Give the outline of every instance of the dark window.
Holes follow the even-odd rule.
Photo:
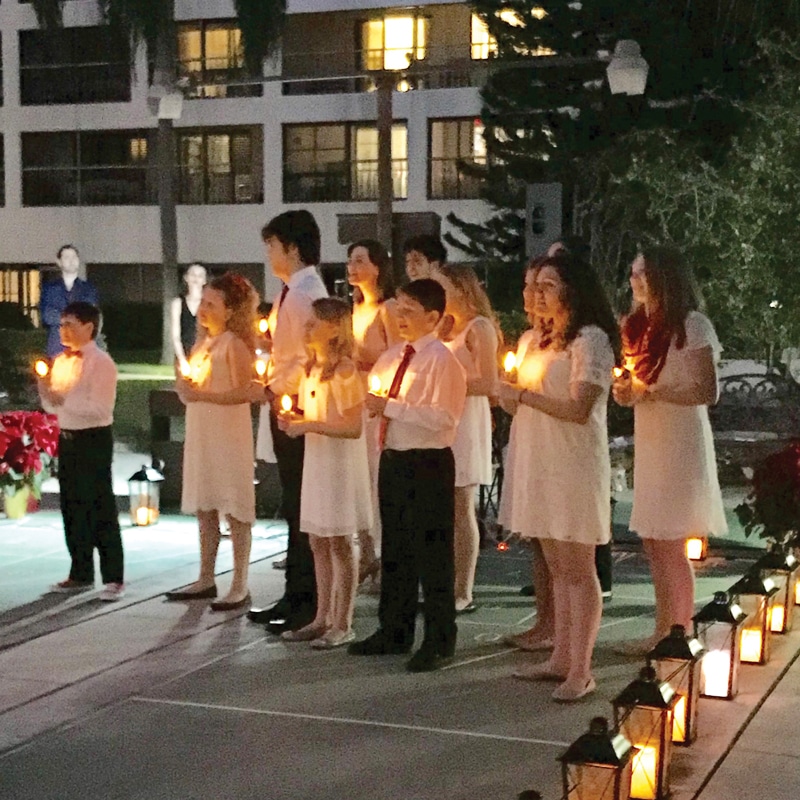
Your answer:
[[[104,26],[50,29],[46,30],[36,29],[20,31],[20,96],[22,105],[68,104],[130,101],[131,67],[130,41],[127,35]]]
[[[262,202],[263,187],[262,170],[262,135],[260,126],[243,129],[209,129],[177,132],[179,179],[179,204],[237,204]]]
[[[377,173],[377,154],[378,150],[377,127],[362,123],[343,123],[345,124],[285,125],[283,136],[283,197],[285,202],[329,202],[359,200],[375,200],[378,196]],[[394,199],[407,198],[408,161],[407,156],[407,134],[405,122],[392,125],[392,174]]]
[[[22,133],[22,146],[23,206],[124,205],[152,204],[156,201],[154,176],[149,166],[148,130],[110,131],[50,132]]]
[[[483,127],[480,120],[470,119],[431,120],[429,131],[429,181],[428,196],[432,199],[467,199],[480,197],[480,180],[465,174],[460,167],[464,162],[481,164],[485,163],[485,151],[483,141]]]
[[[2,38],[2,36],[0,33],[0,105],[3,105],[4,101],[3,78]]]
[[[250,75],[245,66],[241,32],[234,20],[213,20],[178,24],[178,75],[187,83],[186,96],[192,98],[220,98],[261,96],[263,88],[261,82],[254,82],[254,76]]]

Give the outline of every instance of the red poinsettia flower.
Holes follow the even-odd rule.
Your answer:
[[[0,490],[4,487],[14,491],[27,486],[31,488],[35,497],[39,496],[42,481],[57,453],[58,435],[57,418],[53,415],[37,412],[16,411],[0,414]]]

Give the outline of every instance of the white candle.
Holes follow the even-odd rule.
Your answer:
[[[757,663],[761,661],[762,653],[762,634],[760,630],[745,628],[741,633],[740,659],[742,662]]]
[[[150,517],[150,510],[145,507],[140,507],[136,509],[136,524],[140,526],[145,526],[149,524],[151,520]]]
[[[728,697],[729,677],[731,665],[731,651],[711,650],[702,657],[703,695],[715,697]]]
[[[783,605],[776,605],[772,607],[770,617],[770,631],[780,633],[784,632],[785,612]]]
[[[679,695],[674,711],[672,731],[672,741],[677,742],[684,742],[686,737],[686,728],[687,698],[683,695]]]
[[[703,538],[693,537],[686,540],[686,553],[689,560],[698,561],[703,558],[704,542]]]
[[[635,745],[640,749],[634,754],[632,762],[631,798],[638,800],[655,800],[656,794],[656,781],[657,753],[655,747],[649,746]]]
[[[504,371],[507,373],[511,373],[517,367],[516,360],[516,354],[512,351],[508,351],[505,355],[503,362]]]

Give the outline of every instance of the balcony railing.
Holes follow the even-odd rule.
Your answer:
[[[24,66],[20,68],[20,95],[22,105],[79,104],[83,103],[129,102],[131,98],[131,75],[130,64],[126,63],[99,63],[71,65]]]
[[[463,159],[451,158],[431,158],[429,162],[430,175],[429,194],[430,199],[476,199],[480,197],[481,181],[460,171],[459,164]]]
[[[156,203],[156,184],[151,169],[146,167],[114,166],[115,167],[23,168],[23,206],[95,206],[144,205]]]
[[[284,202],[326,202],[371,201],[378,200],[378,178],[377,161],[370,160],[332,165],[329,170],[313,172],[284,171]],[[394,159],[392,163],[393,192],[395,199],[406,199],[408,191],[408,159]]]
[[[179,80],[186,84],[184,91],[185,96],[190,99],[205,98],[237,98],[262,96],[263,85],[252,76],[244,67],[232,66],[229,58],[207,59],[199,59],[180,61],[177,67]]]

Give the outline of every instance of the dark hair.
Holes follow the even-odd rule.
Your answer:
[[[569,235],[555,239],[548,248],[548,251],[555,246],[559,246],[555,254],[564,253],[574,256],[587,262],[590,262],[591,247],[582,237]]]
[[[636,376],[647,383],[655,383],[664,365],[671,341],[674,336],[677,349],[682,349],[686,340],[685,321],[690,311],[698,310],[703,306],[690,269],[679,249],[669,246],[655,246],[641,251],[648,291],[654,302],[648,316],[643,305],[635,304],[628,316],[623,320],[622,331],[626,356],[634,360]]]
[[[404,254],[414,251],[421,253],[428,261],[442,264],[446,262],[447,258],[447,252],[439,237],[429,234],[420,234],[409,238],[405,241],[403,249]]]
[[[395,291],[392,261],[386,249],[379,241],[372,239],[363,239],[352,243],[347,250],[348,259],[356,248],[361,247],[365,249],[371,263],[377,267],[378,272],[377,288],[382,302],[394,296]],[[355,304],[363,302],[363,296],[359,288],[355,286],[353,295]]]
[[[433,279],[425,278],[412,281],[404,285],[398,290],[398,294],[404,294],[419,303],[426,312],[433,311],[437,311],[441,317],[444,313],[446,305],[446,294],[444,289],[440,283]]]
[[[101,314],[99,308],[91,303],[83,301],[74,301],[66,306],[61,313],[61,318],[67,316],[71,316],[78,320],[81,324],[92,323],[93,327],[92,335],[92,339],[96,338],[99,332],[100,326]]]
[[[564,335],[564,343],[568,344],[576,338],[581,328],[590,325],[597,326],[607,334],[615,356],[615,360],[619,361],[621,348],[618,325],[602,284],[594,271],[586,261],[568,253],[560,253],[554,256],[541,259],[534,268],[537,272],[544,268],[549,267],[555,270],[565,287],[565,295],[562,300],[568,310],[569,318]]]
[[[72,250],[79,256],[80,254],[77,248],[72,244],[67,243],[61,246],[57,253],[57,259],[60,259],[64,251],[68,249]]]
[[[272,237],[278,239],[284,247],[297,246],[300,262],[307,266],[317,265],[320,260],[321,247],[320,232],[316,221],[311,213],[304,209],[285,211],[272,219],[262,228],[261,235],[265,242]]]

